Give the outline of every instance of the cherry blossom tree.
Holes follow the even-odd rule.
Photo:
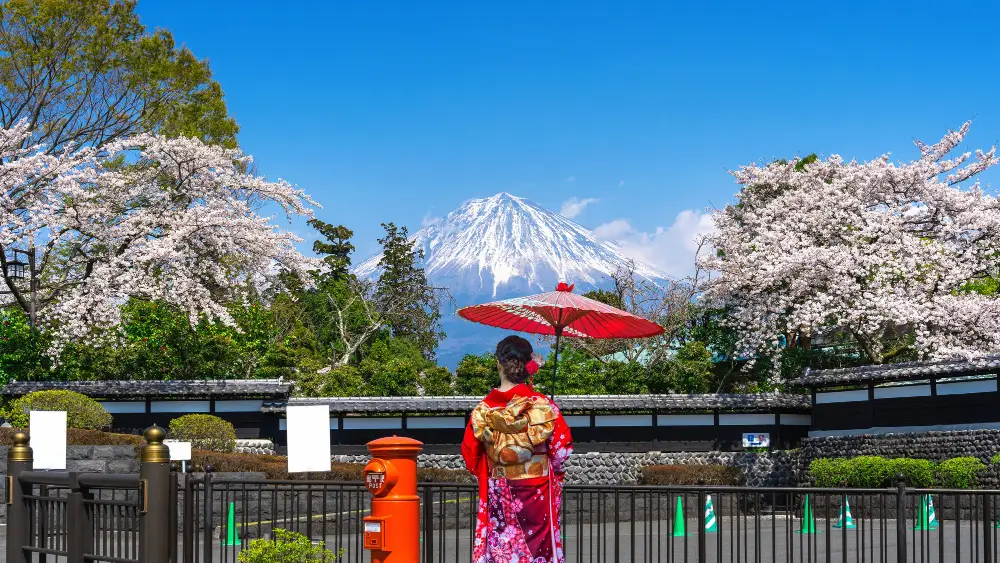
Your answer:
[[[904,350],[923,358],[966,357],[1000,349],[1000,301],[971,289],[979,281],[995,276],[1000,262],[1000,202],[981,187],[974,177],[998,163],[996,148],[951,156],[967,135],[968,122],[932,146],[917,142],[921,157],[909,162],[893,162],[888,154],[868,162],[846,161],[837,154],[823,160],[812,158],[743,167],[732,173],[741,187],[737,203],[717,212],[714,217],[718,232],[708,239],[717,252],[701,259],[701,265],[720,274],[707,285],[705,297],[727,304],[740,335],[740,349],[749,356],[781,353],[782,347],[809,347],[815,335],[832,330],[849,335],[871,363],[887,363]]]
[[[258,211],[265,206],[280,208],[286,216],[312,217],[313,200],[284,181],[272,182],[248,172],[252,160],[237,149],[208,145],[197,139],[141,134],[106,144],[100,148],[67,146],[56,152],[28,143],[32,133],[24,123],[0,131],[0,271],[7,301],[37,316],[40,324],[53,330],[57,347],[68,340],[92,336],[120,321],[121,305],[131,298],[161,300],[181,308],[195,324],[200,316],[233,324],[226,304],[251,283],[264,283],[280,271],[290,272],[308,284],[308,271],[319,267],[319,262],[302,256],[293,246],[300,239],[280,229]],[[34,285],[9,275],[6,252],[12,248],[26,249],[35,259]]]

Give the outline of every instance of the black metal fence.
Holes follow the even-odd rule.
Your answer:
[[[915,490],[906,488],[861,490],[785,488],[719,488],[618,486],[568,486],[564,493],[562,524],[566,562],[840,562],[844,563],[961,562],[997,562],[999,491]],[[219,482],[210,475],[188,480],[182,521],[200,523],[189,531],[185,527],[183,563],[236,562],[240,551],[256,538],[267,538],[278,528],[296,531],[343,555],[341,561],[356,563],[369,560],[361,545],[361,519],[367,515],[370,497],[362,483],[311,481],[255,481]],[[426,563],[471,562],[478,497],[476,487],[466,484],[424,484],[420,485],[422,560]]]
[[[1000,490],[849,489],[713,487],[566,486],[561,517],[565,557],[568,563],[639,562],[903,563],[996,562],[1000,543]],[[363,483],[304,480],[222,480],[220,476],[170,474],[160,428],[148,433],[139,475],[106,475],[32,471],[31,453],[24,434],[15,435],[15,446],[9,450],[4,496],[8,510],[6,562],[15,563],[58,561],[124,563],[234,563],[254,539],[271,537],[278,528],[297,532],[341,555],[340,562],[357,563],[370,559],[362,545],[362,519],[368,514],[371,498]],[[422,561],[426,563],[471,562],[478,500],[474,484],[420,484]]]
[[[173,508],[167,500],[177,495],[176,476],[170,474],[162,430],[147,434],[147,444],[143,448],[140,474],[113,475],[90,473],[34,471],[32,452],[25,434],[16,432],[13,446],[8,450],[7,475],[3,495],[7,510],[5,561],[9,563],[49,562],[162,563],[176,560],[176,543],[168,540],[176,535],[171,527]]]
[[[23,487],[23,510],[16,515],[26,523],[27,541],[22,543],[22,551],[30,558],[32,554],[68,557],[72,554],[87,561],[105,561],[114,562],[139,561],[139,518],[145,509],[141,500],[139,475],[109,475],[86,473],[49,472],[23,472],[18,475],[18,485]]]

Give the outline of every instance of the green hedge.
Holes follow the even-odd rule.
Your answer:
[[[980,477],[987,467],[983,462],[976,458],[972,457],[959,457],[942,462],[938,468],[938,483],[945,488],[964,489],[970,489],[978,486]]]
[[[75,429],[70,428],[67,432],[67,445],[117,445],[138,447],[146,443],[142,436],[127,434],[118,434],[91,430]],[[8,446],[13,445],[13,435],[19,430],[12,428],[0,428],[0,446]]]
[[[929,460],[920,459],[898,458],[891,461],[890,473],[894,482],[896,476],[902,474],[904,477],[903,482],[908,486],[918,488],[930,488],[934,486],[937,466],[935,463]]]
[[[841,458],[832,459],[828,458],[823,458],[812,461],[809,468],[809,474],[814,485],[818,487],[830,488],[845,487],[849,486],[847,465],[849,460]]]
[[[5,408],[0,410],[0,414],[15,428],[25,428],[29,426],[30,411],[67,411],[67,428],[93,430],[106,430],[112,425],[112,416],[96,401],[84,395],[70,391],[60,390],[47,390],[29,393],[13,401]]]
[[[909,487],[920,488],[929,488],[937,485],[942,487],[968,489],[978,485],[980,475],[987,466],[975,458],[956,458],[937,464],[929,460],[904,458],[888,459],[877,456],[860,456],[855,458],[817,459],[810,463],[809,472],[812,482],[819,487],[884,488],[896,485],[901,474],[904,484]]]
[[[216,416],[205,414],[188,414],[170,421],[169,428],[169,438],[175,440],[190,441],[193,448],[223,452],[235,452],[237,438],[234,427],[231,423]]]

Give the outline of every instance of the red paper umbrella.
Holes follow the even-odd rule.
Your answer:
[[[605,339],[614,338],[645,338],[661,334],[665,331],[660,325],[638,316],[589,298],[572,294],[574,286],[561,282],[554,292],[516,298],[463,308],[458,311],[459,316],[471,321],[513,331],[556,336],[556,344],[552,391],[554,397],[555,378],[558,367],[559,341],[562,336],[581,338]]]

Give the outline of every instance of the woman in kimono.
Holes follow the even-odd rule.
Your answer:
[[[496,352],[500,375],[500,386],[489,393],[472,412],[462,445],[462,453],[468,470],[477,477],[479,488],[478,518],[473,549],[473,563],[561,563],[565,562],[560,531],[560,517],[564,464],[572,450],[570,431],[557,407],[543,395],[535,392],[530,383],[539,366],[532,358],[532,347],[525,339],[511,335],[499,343]]]

